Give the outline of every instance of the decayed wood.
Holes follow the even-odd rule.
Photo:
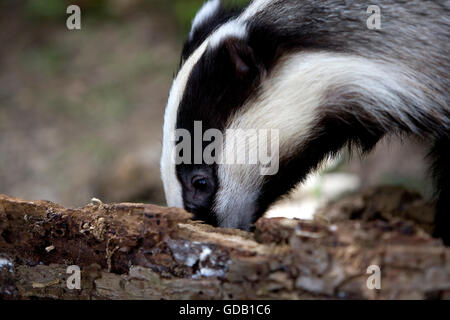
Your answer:
[[[361,299],[446,298],[450,297],[450,250],[411,223],[403,220],[381,221],[336,220],[331,222],[313,222],[283,219],[259,219],[254,233],[216,228],[190,220],[191,216],[184,210],[140,204],[106,204],[96,201],[81,209],[67,209],[49,202],[23,200],[0,196],[0,298],[12,299],[41,298],[68,299],[335,299],[356,298]],[[79,265],[82,271],[81,290],[68,290],[66,268],[70,265]],[[367,286],[367,267],[377,264],[381,269],[381,290],[370,290]]]

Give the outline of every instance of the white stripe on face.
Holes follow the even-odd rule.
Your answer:
[[[384,62],[368,60],[360,57],[322,52],[302,53],[288,56],[279,61],[278,65],[262,83],[259,96],[252,99],[238,111],[230,121],[226,129],[255,129],[279,129],[279,162],[296,155],[313,131],[313,126],[318,117],[322,107],[327,103],[326,92],[331,86],[343,96],[347,93],[352,93],[369,101],[376,101],[373,105],[362,106],[382,123],[390,123],[385,118],[387,113],[395,114],[395,118],[404,120],[408,125],[407,107],[402,104],[399,93],[417,100],[422,95],[414,78],[407,69]],[[215,200],[215,210],[221,227],[245,227],[252,219],[253,214],[257,211],[256,201],[265,179],[260,173],[260,168],[255,165],[220,165],[217,172],[219,185]],[[227,154],[229,148],[234,148],[235,143],[229,143],[226,135],[222,153]],[[237,143],[237,155],[245,151],[246,143]]]
[[[173,83],[169,96],[168,103],[165,111],[163,131],[163,141],[161,161],[160,163],[161,169],[161,174],[168,207],[169,206],[183,208],[182,187],[176,175],[175,166],[175,156],[174,152],[175,146],[175,133],[178,109],[182,99],[186,86],[188,80],[192,70],[207,48],[208,41],[205,41],[187,60],[182,67]]]

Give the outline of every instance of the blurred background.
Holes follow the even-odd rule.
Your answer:
[[[0,193],[31,200],[44,199],[72,207],[83,206],[94,196],[106,202],[138,201],[165,204],[159,174],[159,160],[161,145],[162,118],[172,79],[177,67],[183,42],[196,11],[203,4],[201,0],[0,0]],[[430,193],[430,184],[425,172],[425,150],[414,142],[395,139],[389,144],[383,141],[372,155],[363,161],[356,155],[345,154],[320,174],[312,176],[306,185],[269,212],[273,216],[282,215],[307,217],[321,204],[340,195],[376,184],[401,184],[425,194]],[[81,30],[69,31],[66,27],[66,8],[70,3],[81,6]],[[224,2],[246,4],[246,0]]]

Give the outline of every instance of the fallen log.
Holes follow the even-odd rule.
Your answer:
[[[253,233],[236,230],[215,228],[190,219],[191,215],[183,210],[140,204],[104,204],[97,200],[80,209],[68,209],[46,201],[27,201],[0,195],[0,298],[7,299],[347,299],[405,299],[450,298],[450,250],[407,219],[364,221],[360,220],[306,221],[283,219],[259,219]],[[81,269],[81,289],[69,289],[67,281],[71,275],[66,268],[73,265]],[[381,289],[370,286],[372,271],[379,267]]]

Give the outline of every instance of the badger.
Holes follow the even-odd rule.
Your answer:
[[[372,29],[368,23],[370,16],[369,4],[361,1],[315,0],[254,0],[242,9],[226,6],[219,0],[210,0],[197,12],[182,52],[180,67],[173,82],[164,116],[161,173],[168,206],[184,208],[192,213],[195,218],[219,227],[249,230],[254,222],[277,200],[287,194],[325,161],[347,148],[367,155],[384,136],[411,136],[429,147],[430,171],[434,177],[436,196],[435,235],[450,245],[450,132],[449,85],[450,1],[394,0],[373,0],[380,12],[380,26]],[[275,174],[261,174],[261,163],[233,164],[206,161],[200,156],[208,146],[204,139],[197,148],[180,151],[177,147],[185,137],[176,133],[180,130],[194,135],[196,131],[218,130],[223,133],[223,139],[216,150],[217,154],[225,154],[236,146],[229,141],[238,139],[242,145],[249,145],[244,139],[227,133],[232,129],[277,129],[278,150],[270,156],[278,158],[279,166]],[[177,161],[177,151],[182,157],[188,161]]]

